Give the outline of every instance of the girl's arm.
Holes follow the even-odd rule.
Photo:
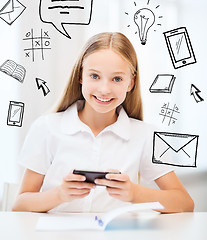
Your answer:
[[[46,212],[56,207],[60,204],[69,201],[87,196],[90,192],[94,185],[89,183],[84,183],[85,177],[83,176],[72,174],[68,174],[63,180],[61,185],[49,190],[44,192],[40,192],[44,178],[44,175],[38,173],[31,170],[27,169],[24,175],[21,187],[20,192],[15,202],[12,211],[21,211],[42,212]]]
[[[181,212],[190,212],[194,210],[194,203],[190,196],[174,172],[171,172],[166,174],[155,180],[156,184],[158,185],[160,189],[152,189],[142,186],[139,184],[132,183],[129,178],[127,174],[107,174],[106,176],[108,180],[101,179],[96,182],[107,186],[107,190],[110,196],[117,198],[121,200],[131,202],[133,203],[152,202],[158,201],[166,208],[160,211],[164,213]]]

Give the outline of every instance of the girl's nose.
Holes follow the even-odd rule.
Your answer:
[[[103,79],[103,81],[100,81],[99,91],[103,94],[105,94],[105,95],[110,93],[111,91],[111,85],[109,80],[107,79]]]

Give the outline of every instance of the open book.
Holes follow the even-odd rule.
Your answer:
[[[0,71],[1,71],[14,78],[20,82],[23,82],[25,77],[26,71],[24,67],[18,64],[11,60],[8,60],[4,62],[0,67]]]
[[[151,202],[147,203],[144,203],[132,204],[128,206],[117,208],[108,212],[104,213],[100,215],[86,215],[82,214],[72,215],[61,215],[63,216],[48,214],[39,218],[36,226],[36,230],[39,231],[54,231],[77,230],[99,230],[103,231],[110,222],[117,217],[125,213],[132,212],[137,212],[146,210],[150,210],[163,209],[164,207],[158,202]]]

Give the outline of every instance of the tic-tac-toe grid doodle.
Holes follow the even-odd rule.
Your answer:
[[[171,124],[175,124],[175,123],[177,119],[175,116],[180,113],[179,110],[179,109],[175,103],[172,109],[169,105],[169,103],[164,103],[162,107],[161,106],[161,110],[159,114],[159,115],[163,116],[162,124],[165,120],[168,121],[168,127]]]
[[[25,57],[32,58],[33,63],[38,52],[39,54],[41,59],[44,60],[44,56],[45,50],[49,50],[51,49],[50,45],[51,45],[49,36],[48,31],[43,31],[41,28],[40,35],[35,37],[34,32],[32,28],[31,31],[30,31],[25,34],[25,38],[23,40],[28,43],[29,46],[24,49],[25,53]]]

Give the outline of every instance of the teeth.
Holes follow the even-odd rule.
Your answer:
[[[100,101],[104,102],[108,102],[112,99],[104,99],[97,97],[96,98]]]

